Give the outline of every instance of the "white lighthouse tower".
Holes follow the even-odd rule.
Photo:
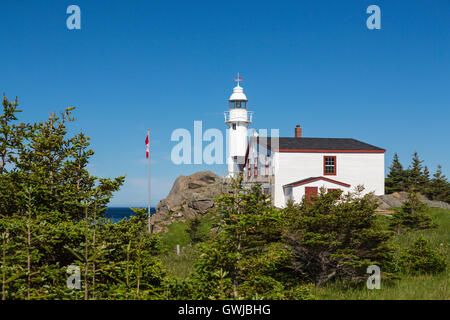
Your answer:
[[[247,104],[248,100],[239,83],[243,81],[239,74],[236,80],[237,86],[233,88],[233,92],[229,99],[229,111],[225,113],[225,122],[229,128],[228,130],[228,153],[227,157],[228,171],[228,177],[234,177],[243,170],[244,162],[248,139],[248,127],[252,122],[252,118],[253,112],[249,112],[247,109]]]

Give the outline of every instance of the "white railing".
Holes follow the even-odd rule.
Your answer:
[[[250,111],[248,113],[247,111],[248,117],[248,122],[252,122],[252,120],[254,112]]]
[[[224,114],[225,122],[235,121],[252,122],[252,120],[254,112],[250,111],[246,111],[246,117],[244,113],[243,113],[239,115],[235,115],[232,117],[230,117],[230,111],[225,111]]]

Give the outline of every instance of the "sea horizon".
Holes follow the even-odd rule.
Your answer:
[[[106,217],[110,219],[115,223],[120,221],[124,219],[124,218],[128,218],[133,215],[134,215],[134,212],[130,209],[133,208],[146,208],[148,207],[143,207],[135,206],[137,207],[131,206],[133,207],[117,206],[108,206],[106,212]],[[150,210],[152,214],[156,213],[156,208],[151,206]]]

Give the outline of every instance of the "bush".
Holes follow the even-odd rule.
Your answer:
[[[363,281],[367,278],[366,271],[367,266],[374,264],[382,266],[384,270],[390,270],[393,261],[392,250],[388,243],[392,233],[384,230],[378,225],[374,211],[377,206],[375,198],[370,194],[361,197],[362,188],[358,188],[355,193],[346,194],[338,201],[335,193],[325,193],[324,190],[310,202],[305,199],[301,205],[291,205],[285,209],[288,219],[286,219],[285,242],[290,247],[293,256],[292,267],[296,274],[305,280],[321,285],[329,281],[340,280],[347,280],[355,282]]]
[[[431,218],[427,215],[425,213],[427,206],[419,200],[417,193],[414,192],[414,190],[410,190],[408,194],[408,199],[404,202],[400,208],[396,209],[393,219],[390,225],[390,228],[395,230],[399,233],[403,231],[415,229],[428,229],[436,227]]]
[[[419,273],[434,274],[439,273],[445,271],[447,266],[447,262],[445,256],[439,252],[433,249],[428,241],[421,235],[414,243],[412,247],[409,249],[401,256],[400,261],[401,266],[408,272],[413,273]]]
[[[197,284],[196,293],[200,299],[210,298],[217,299],[286,299],[285,290],[295,286],[289,278],[290,268],[290,253],[282,242],[281,229],[284,220],[281,211],[272,207],[258,185],[248,189],[243,187],[241,176],[233,182],[231,193],[225,193],[217,201],[217,209],[222,218],[219,231],[207,241],[197,245],[200,255],[194,266],[194,272],[191,278]]]

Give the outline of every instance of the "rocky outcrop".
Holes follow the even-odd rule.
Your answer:
[[[214,207],[214,199],[222,194],[227,187],[226,180],[219,176],[209,171],[201,171],[188,176],[179,176],[174,183],[169,195],[164,199],[160,201],[156,208],[156,214],[152,217],[153,231],[157,233],[167,230],[167,226],[172,223],[178,221],[184,221],[192,218],[200,214],[204,214]]]
[[[386,195],[378,196],[378,198],[380,205],[378,209],[382,210],[386,210],[390,208],[397,208],[401,206],[403,202],[407,200],[408,196],[408,192],[397,192],[390,194]],[[429,200],[423,195],[419,194],[419,200],[431,207],[436,207],[446,209],[450,209],[450,205],[447,202]]]

